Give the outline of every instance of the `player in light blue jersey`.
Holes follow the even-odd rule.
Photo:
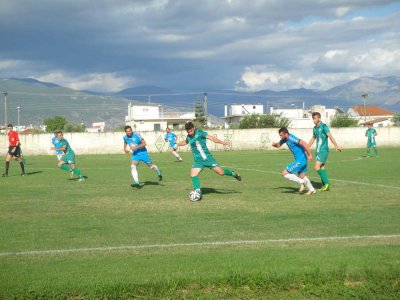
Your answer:
[[[317,193],[306,175],[307,169],[307,161],[310,161],[312,159],[312,155],[310,151],[307,143],[292,134],[290,134],[287,128],[283,127],[284,128],[279,129],[279,133],[281,140],[277,143],[273,143],[272,146],[276,148],[280,148],[283,144],[287,144],[294,157],[295,161],[288,165],[282,172],[282,176],[301,185],[300,186],[299,193],[303,192],[306,186],[308,190],[307,195],[311,195]],[[293,173],[298,173],[298,176],[297,176]]]
[[[141,186],[139,180],[137,169],[138,164],[142,161],[147,164],[148,167],[152,169],[157,173],[159,181],[163,179],[160,171],[158,167],[154,164],[153,164],[149,155],[146,148],[146,143],[144,139],[137,132],[133,132],[131,126],[125,126],[125,131],[126,135],[123,137],[124,143],[124,152],[128,154],[132,153],[131,171],[134,182],[130,185],[133,187],[137,187],[140,188]]]
[[[182,159],[178,152],[176,151],[177,149],[177,145],[176,147],[177,141],[177,137],[175,133],[171,132],[170,128],[168,126],[166,129],[165,141],[168,143],[169,149],[169,151],[174,155],[177,160],[177,161],[182,162]]]
[[[53,138],[52,136],[51,142],[54,148],[60,148],[59,141],[57,137],[57,133],[55,131],[54,136]],[[64,154],[62,150],[56,150],[55,153],[57,157],[58,161],[60,161],[63,154]]]

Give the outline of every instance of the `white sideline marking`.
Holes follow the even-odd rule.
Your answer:
[[[396,189],[400,190],[400,186],[395,186],[379,184],[362,182],[357,181],[353,181],[337,179],[329,178],[330,180],[345,183],[354,184],[370,186],[380,187],[385,188]],[[263,170],[253,169],[244,168],[236,167],[238,168],[233,167],[233,169],[237,169],[242,170],[260,172],[265,173],[282,174],[279,172],[267,170]],[[320,177],[311,176],[307,176],[310,178],[318,178]]]
[[[72,253],[91,252],[107,252],[125,250],[157,249],[167,248],[188,247],[201,247],[214,246],[237,245],[264,244],[280,243],[303,242],[328,241],[353,240],[359,240],[364,239],[368,240],[375,239],[400,238],[400,234],[391,234],[389,235],[369,235],[361,236],[363,235],[343,236],[322,237],[308,238],[297,238],[277,239],[255,240],[241,240],[223,241],[205,242],[183,243],[161,244],[137,245],[116,246],[104,247],[83,248],[61,249],[37,250],[14,252],[0,252],[0,257],[13,256],[30,256],[35,255],[58,254]]]

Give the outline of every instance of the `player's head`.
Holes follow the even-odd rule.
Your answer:
[[[169,127],[166,128],[166,133],[170,133],[170,131],[171,131]]]
[[[195,131],[195,127],[193,123],[189,121],[189,123],[188,121],[185,125],[185,129],[187,132],[189,136],[193,136]]]
[[[63,132],[62,131],[57,131],[55,134],[55,135],[59,141],[60,140],[63,138]]]
[[[315,125],[319,124],[321,119],[321,114],[318,112],[313,112],[312,114],[312,118]]]
[[[284,140],[288,139],[289,135],[289,132],[287,128],[285,127],[283,127],[279,129],[279,134],[281,139],[286,139]]]
[[[131,126],[128,125],[124,127],[125,133],[128,134],[126,135],[130,137],[131,136],[133,131]]]
[[[7,127],[7,128],[8,131],[12,131],[13,129],[13,125],[12,124],[8,124]]]
[[[372,123],[368,123],[367,125],[370,130],[372,127]]]

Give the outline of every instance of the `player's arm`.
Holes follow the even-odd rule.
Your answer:
[[[280,148],[284,143],[282,140],[281,141],[273,143],[272,142],[272,146],[276,148]]]
[[[308,144],[309,149],[314,143],[315,141],[315,136],[313,135]]]
[[[301,140],[300,139],[299,143],[305,150],[306,152],[308,161],[311,161],[312,159],[312,154],[310,150],[309,146],[305,141]]]
[[[208,134],[206,138],[214,142],[215,143],[225,145],[229,145],[229,142],[223,141],[213,136],[209,135]]]
[[[124,140],[123,151],[128,154],[131,152],[127,149],[127,144]]]
[[[176,142],[176,146],[180,146],[178,147],[182,146],[186,146],[188,144],[187,140],[183,140],[181,141],[177,143]]]
[[[51,150],[60,151],[58,150],[62,151],[65,151],[66,150],[66,146],[63,146],[58,148],[54,147],[51,147]]]
[[[327,135],[328,137],[335,147],[336,151],[341,152],[342,150],[338,145],[330,132],[328,132]]]
[[[143,139],[142,139],[140,144],[135,146],[131,146],[130,148],[131,150],[135,150],[137,149],[146,147],[147,144],[145,140]]]

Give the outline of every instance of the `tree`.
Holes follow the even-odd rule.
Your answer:
[[[394,126],[400,126],[400,113],[396,114],[395,114],[392,119],[392,121],[394,124]]]
[[[64,117],[60,116],[53,116],[55,117],[45,119],[43,122],[46,127],[46,132],[53,132],[61,130],[63,130],[65,125],[67,124],[67,120]]]
[[[337,127],[335,128],[344,127],[357,127],[358,125],[358,120],[352,118],[349,114],[345,113],[340,113],[342,114],[336,114],[332,120],[331,119],[330,126],[333,127]]]
[[[288,127],[290,124],[290,120],[287,118],[280,115],[274,114],[270,115],[258,114],[253,114],[251,115],[245,116],[240,122],[239,127],[240,129],[263,128],[275,128]]]
[[[207,123],[207,119],[204,112],[204,108],[202,104],[200,99],[198,99],[195,106],[195,120],[194,120],[196,128],[202,128],[206,127]]]
[[[63,129],[66,132],[85,132],[86,128],[85,125],[81,124],[74,124],[66,123]]]

